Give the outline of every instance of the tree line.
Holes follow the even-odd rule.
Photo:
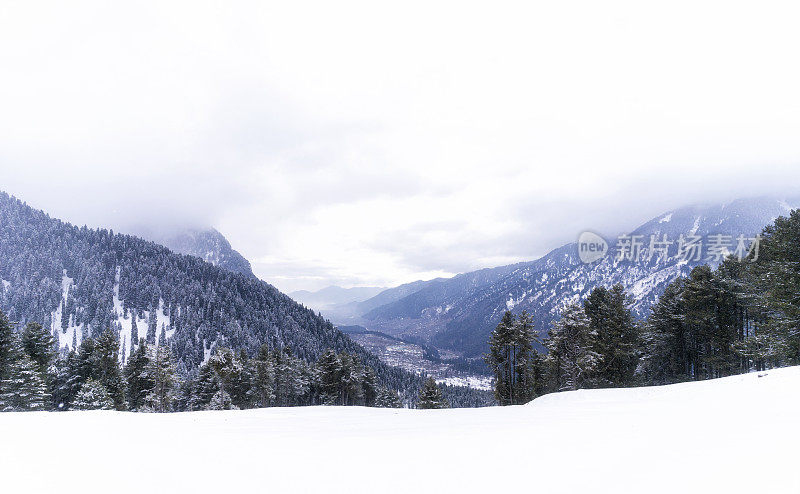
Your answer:
[[[120,365],[120,345],[115,333],[109,329],[96,338],[84,340],[78,349],[59,355],[52,335],[38,323],[28,323],[19,333],[0,310],[0,411],[75,410],[103,409],[149,412],[243,409],[279,406],[326,405],[398,408],[405,406],[398,391],[380,386],[374,369],[361,363],[358,357],[345,352],[326,351],[313,365],[295,356],[288,350],[271,350],[264,344],[252,358],[244,349],[237,352],[219,347],[196,372],[180,375],[169,345],[149,345],[143,337],[127,357],[124,365]],[[416,402],[417,408],[444,408],[449,406],[440,388],[431,377],[422,383]]]
[[[631,311],[632,301],[621,285],[594,288],[583,301],[565,306],[547,336],[540,339],[534,332],[530,316],[525,312],[516,316],[507,312],[490,336],[490,350],[484,359],[495,374],[495,398],[502,405],[521,404],[548,392],[593,388],[656,385],[714,378],[800,363],[800,213],[796,209],[787,217],[780,217],[762,231],[758,249],[745,259],[729,256],[715,268],[705,265],[694,268],[688,277],[676,279],[667,286],[645,320],[636,320]]]
[[[374,371],[380,387],[399,391],[405,406],[414,406],[423,378],[386,364],[347,337],[319,314],[298,304],[267,283],[243,274],[230,272],[195,257],[176,254],[164,247],[132,236],[116,234],[108,230],[74,226],[53,218],[0,191],[0,309],[21,328],[38,321],[56,339],[72,343],[69,347],[79,355],[79,343],[91,340],[98,342],[108,329],[118,337],[123,334],[120,320],[131,319],[130,337],[125,333],[120,354],[124,363],[143,336],[150,351],[162,346],[169,347],[178,378],[182,385],[197,377],[210,353],[232,348],[238,359],[242,350],[253,360],[265,345],[273,351],[292,352],[287,356],[273,357],[276,366],[285,366],[291,358],[295,368],[301,367],[298,358],[311,368],[328,350],[349,355]],[[462,407],[485,406],[493,403],[489,392],[443,385],[442,390],[452,405]],[[313,392],[296,399],[299,403],[317,400]],[[158,323],[157,313],[167,317],[166,326]],[[278,402],[293,403],[294,398],[277,397]],[[69,355],[59,355],[56,362],[69,360]]]

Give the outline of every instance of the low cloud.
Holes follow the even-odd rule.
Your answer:
[[[539,257],[588,228],[614,235],[665,211],[688,203],[767,194],[784,195],[800,178],[800,67],[789,63],[800,40],[792,15],[698,2],[692,14],[614,2],[601,4],[587,1],[576,5],[519,5],[487,11],[463,5],[456,11],[414,1],[390,12],[376,3],[226,4],[144,2],[125,7],[101,2],[36,6],[22,2],[6,7],[0,23],[0,136],[0,188],[73,223],[127,230],[143,224],[160,228],[216,226],[252,263],[257,274],[285,290],[340,285],[390,285]]]

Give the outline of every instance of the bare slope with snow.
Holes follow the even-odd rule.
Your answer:
[[[559,493],[596,492],[800,493],[797,459],[800,442],[800,366],[710,381],[646,388],[567,392],[545,396],[526,406],[481,409],[403,410],[326,407],[290,408],[157,415],[114,412],[18,413],[0,414],[0,470],[4,492],[536,492]]]

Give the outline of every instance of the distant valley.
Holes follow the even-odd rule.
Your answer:
[[[489,334],[506,310],[516,313],[526,310],[534,316],[537,330],[543,335],[565,304],[579,300],[597,286],[621,283],[633,298],[633,309],[643,317],[668,283],[678,277],[687,275],[698,264],[716,264],[704,251],[699,259],[681,259],[675,241],[682,235],[694,235],[704,238],[722,235],[734,240],[740,235],[752,238],[766,225],[800,204],[800,200],[782,200],[771,198],[750,198],[719,204],[692,205],[666,212],[630,231],[632,235],[641,236],[646,245],[651,235],[661,239],[665,235],[674,242],[664,256],[656,256],[636,262],[616,259],[615,238],[606,238],[610,251],[602,260],[589,264],[580,261],[576,242],[567,244],[534,261],[464,273],[451,278],[414,282],[385,290],[371,298],[320,308],[324,316],[340,326],[360,325],[369,330],[407,341],[419,342],[449,357],[461,357],[463,363],[471,363],[478,369]],[[367,346],[387,360],[392,344],[370,336],[373,341]]]

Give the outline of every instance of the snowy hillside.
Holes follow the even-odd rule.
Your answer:
[[[616,259],[616,238],[608,238],[609,253],[602,260],[589,264],[580,262],[577,243],[567,244],[534,261],[462,274],[450,279],[426,283],[410,294],[364,313],[355,323],[396,336],[412,336],[423,339],[438,349],[452,350],[467,356],[480,356],[485,352],[488,335],[507,309],[517,313],[526,310],[533,315],[537,330],[545,332],[563,307],[584,297],[595,287],[621,283],[636,300],[634,311],[644,316],[667,284],[677,277],[688,275],[692,267],[701,264],[716,264],[705,249],[699,259],[684,259],[678,255],[677,241],[680,235],[696,235],[706,240],[716,235],[753,237],[778,216],[787,214],[800,200],[792,199],[788,201],[766,198],[739,199],[730,203],[689,206],[667,212],[632,230],[631,235],[639,235],[646,247],[651,235],[661,239],[665,234],[672,243],[666,257],[656,256],[648,260],[645,253],[640,262]]]
[[[250,262],[237,251],[233,249],[230,243],[220,232],[213,228],[199,229],[186,229],[174,231],[162,231],[145,227],[136,227],[132,233],[137,236],[150,240],[165,246],[171,250],[180,254],[192,255],[212,264],[236,273],[239,273],[254,277],[251,267]]]
[[[165,414],[140,414],[113,412],[11,413],[0,415],[0,468],[8,492],[111,492],[303,492],[519,492],[523,482],[536,492],[693,493],[800,493],[800,478],[797,474],[797,449],[800,442],[800,366],[715,380],[658,387],[567,392],[544,396],[525,406],[483,409],[409,410],[321,407]]]

